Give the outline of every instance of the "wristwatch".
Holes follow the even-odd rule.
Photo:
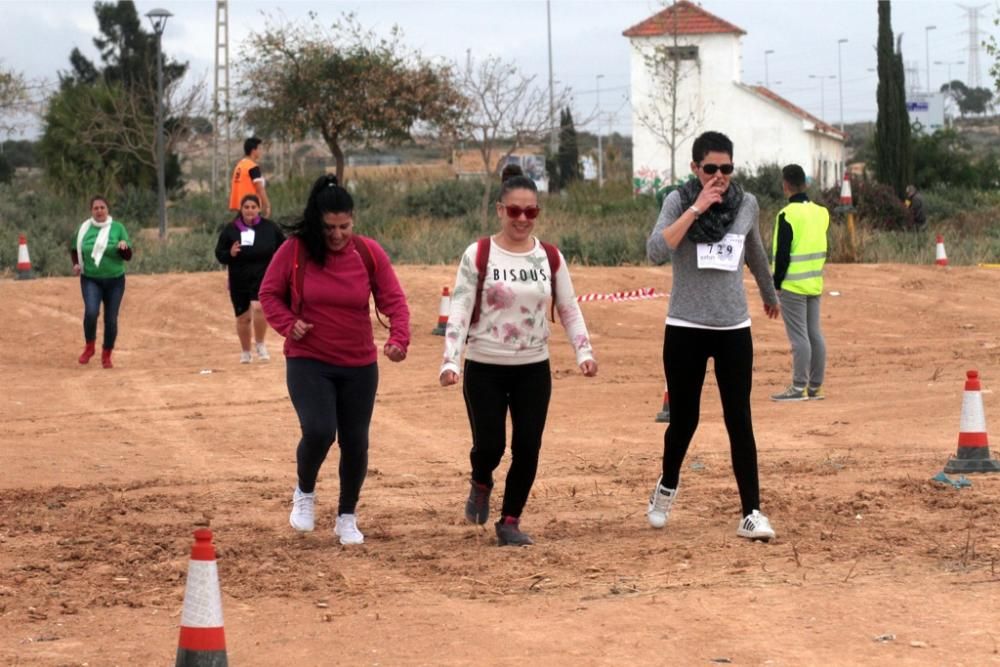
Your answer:
[[[691,205],[688,210],[692,211],[696,217],[700,216],[701,212],[696,206],[692,205]]]

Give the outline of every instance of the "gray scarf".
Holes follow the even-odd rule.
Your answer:
[[[723,238],[735,219],[743,200],[744,192],[736,182],[730,182],[721,202],[713,205],[699,215],[687,232],[687,238],[695,243],[714,243],[719,241]],[[678,189],[681,199],[682,209],[686,210],[694,204],[703,187],[699,179],[690,179]]]

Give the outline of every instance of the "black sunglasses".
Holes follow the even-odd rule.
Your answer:
[[[719,165],[711,163],[700,165],[701,170],[708,175],[713,175],[719,170],[724,175],[729,175],[733,173],[734,169],[734,165],[730,163]]]

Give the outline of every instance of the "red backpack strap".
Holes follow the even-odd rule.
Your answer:
[[[477,248],[475,265],[477,270],[477,284],[475,292],[475,299],[470,324],[475,324],[479,319],[481,311],[482,296],[486,275],[488,261],[491,245],[491,237],[487,236],[479,239],[477,243]]]
[[[377,286],[376,275],[378,267],[377,261],[368,244],[366,237],[354,234],[352,237],[353,244],[363,263],[366,269],[375,306],[376,317],[382,326],[388,328],[386,324],[382,320],[381,316],[377,303]]]
[[[556,284],[556,274],[561,265],[560,253],[557,247],[553,244],[542,241],[539,241],[546,253],[550,270],[550,281],[552,297],[550,317],[553,322],[555,322]]]
[[[293,274],[291,300],[291,310],[297,315],[301,315],[303,304],[303,294],[306,265],[308,259],[306,246],[299,237],[294,238],[295,248],[295,253],[293,261]]]

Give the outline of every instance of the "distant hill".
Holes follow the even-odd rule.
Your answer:
[[[993,116],[958,118],[954,119],[954,126],[969,142],[973,150],[980,150],[1000,152],[1000,116]],[[848,135],[846,146],[848,162],[853,161],[858,153],[862,151],[866,143],[871,140],[874,133],[875,122],[845,123],[845,131]]]

